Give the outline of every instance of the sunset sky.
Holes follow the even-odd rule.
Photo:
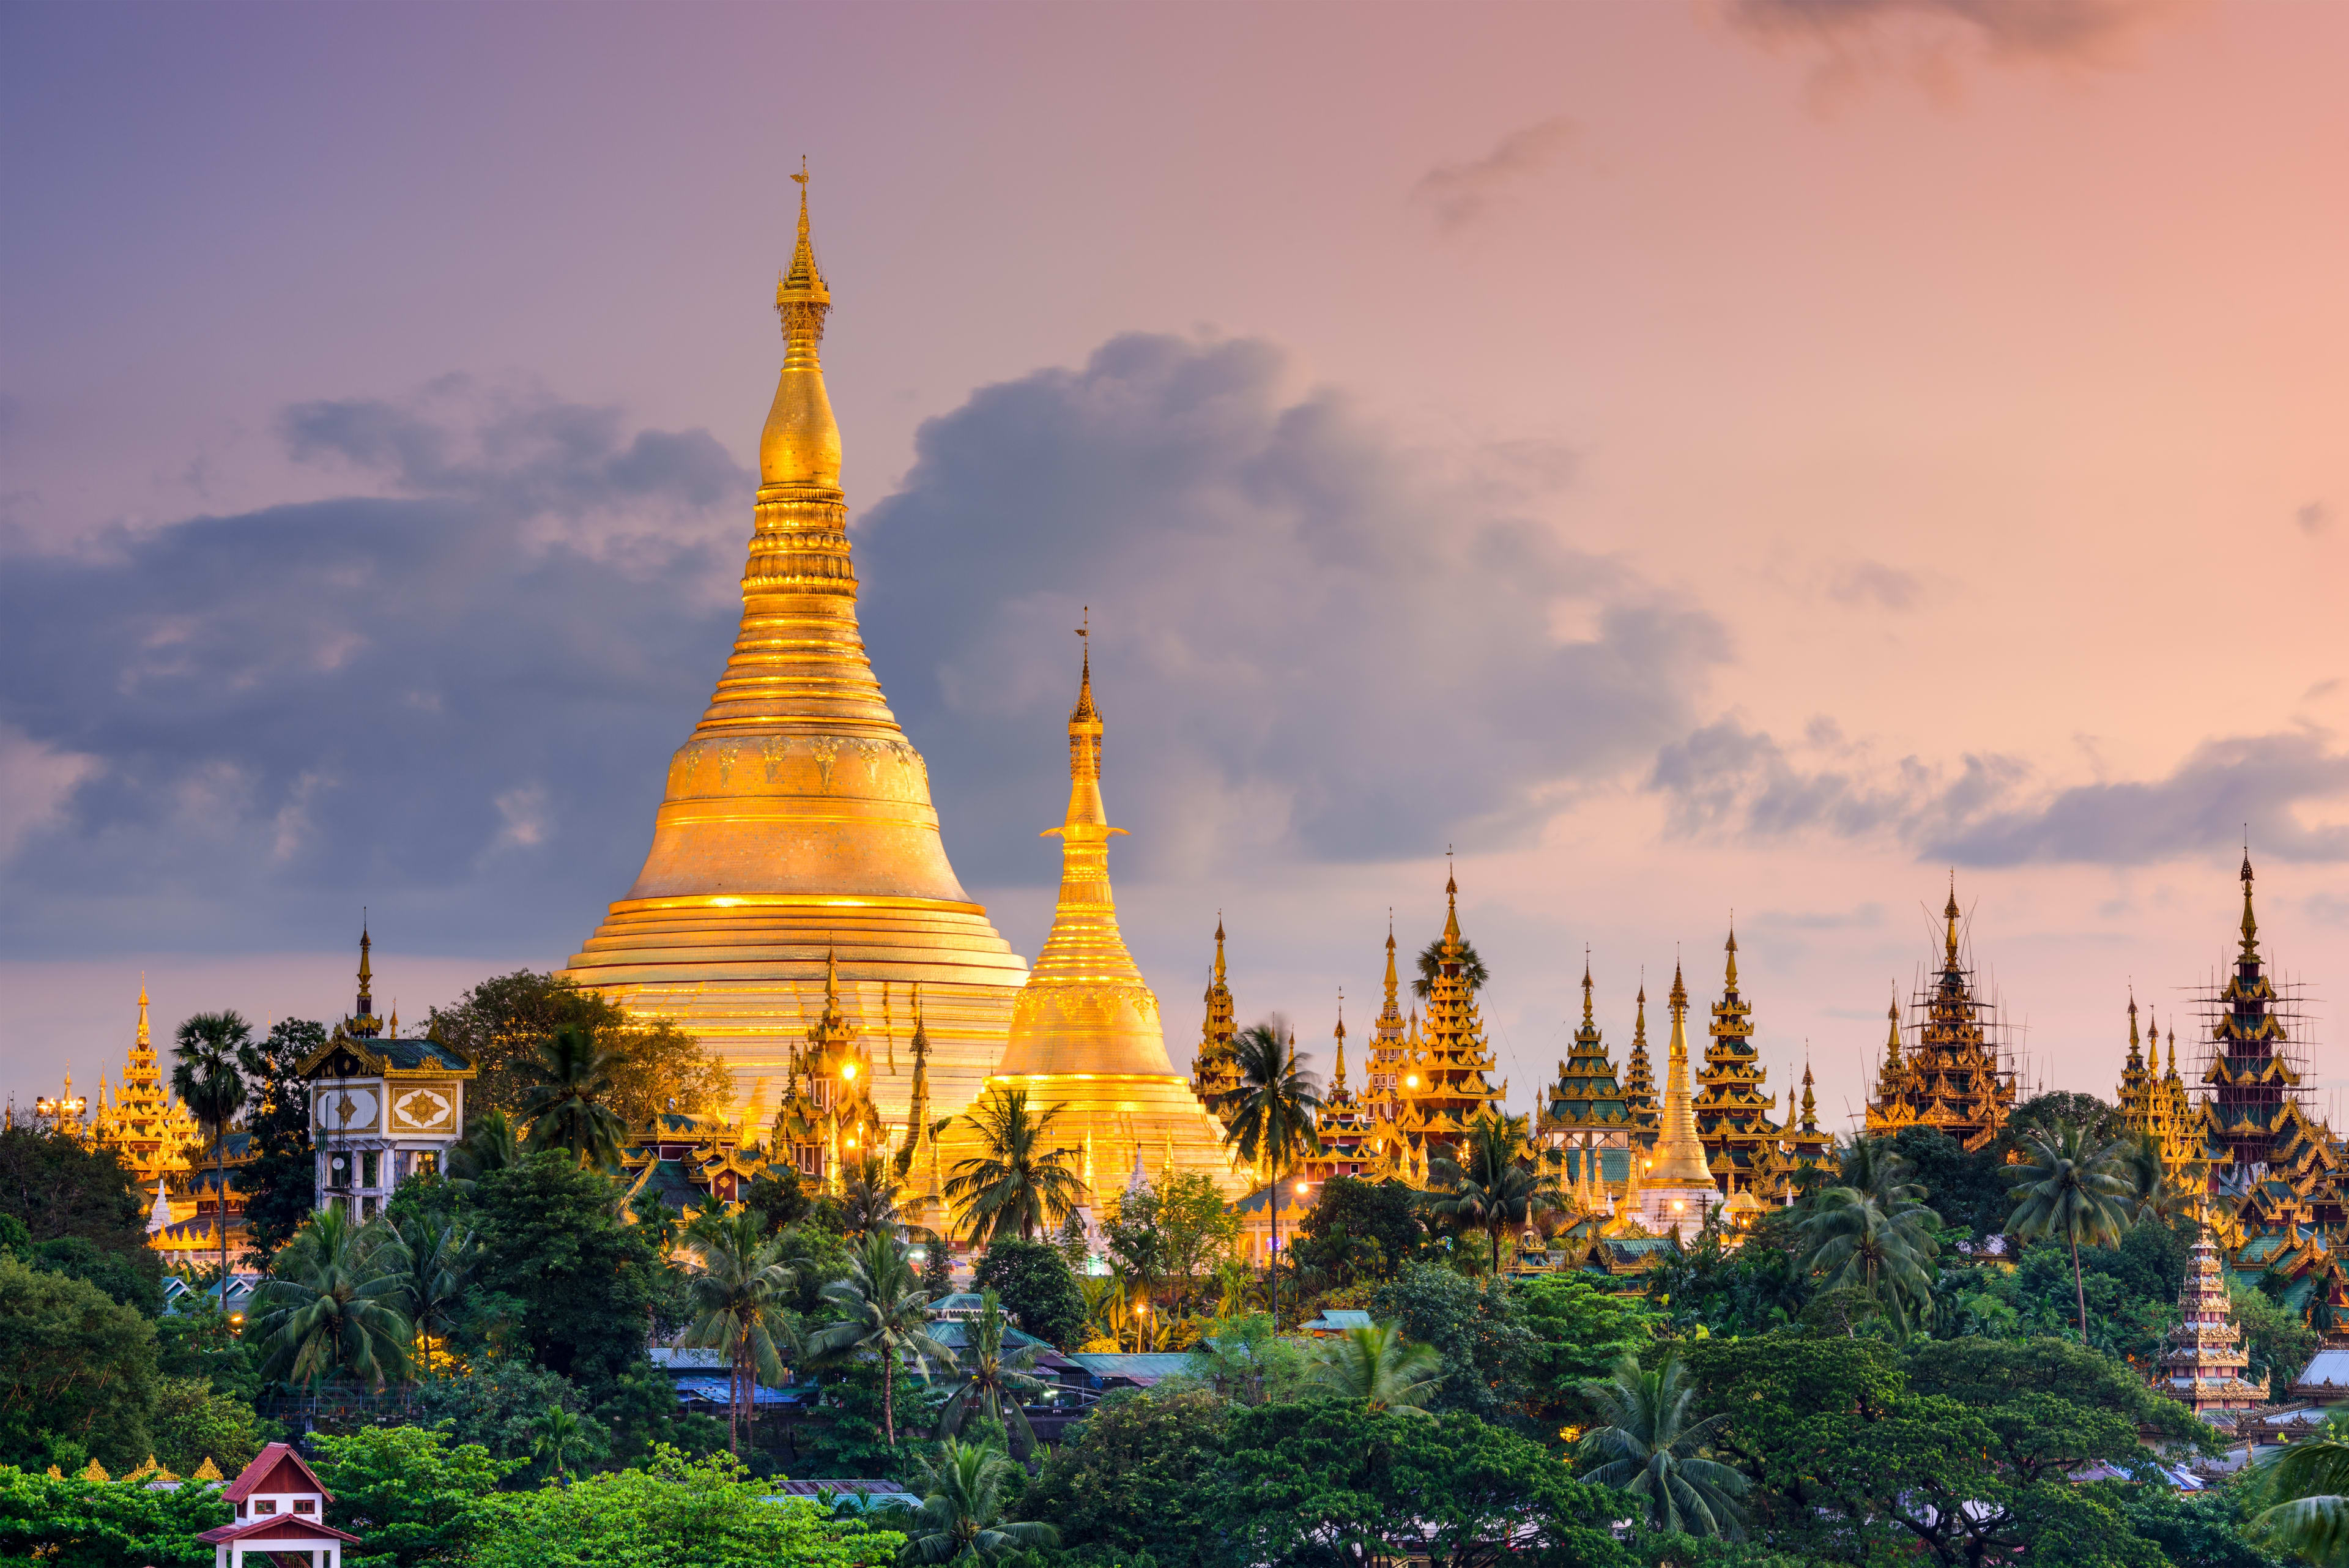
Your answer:
[[[1882,1047],[1888,996],[1917,981],[1953,869],[1972,948],[2046,1085],[2112,1093],[2131,989],[2167,1020],[2231,949],[2247,828],[2268,953],[2311,990],[2321,1109],[2348,1080],[2330,999],[2349,994],[2349,7],[2095,0],[1628,0],[1567,6],[7,7],[0,27],[0,1080],[18,1099],[119,1072],[143,971],[161,1032],[200,1008],[326,1018],[345,1010],[361,906],[404,1020],[496,970],[560,965],[642,860],[668,754],[696,720],[732,637],[757,441],[781,349],[771,305],[803,153],[834,307],[825,342],[874,666],[929,769],[951,858],[1016,948],[1032,956],[1050,919],[1078,614],[1091,606],[1123,925],[1186,1062],[1219,909],[1244,1021],[1278,1009],[1326,1043],[1340,987],[1355,1039],[1372,1016],[1388,909],[1414,950],[1442,923],[1445,846],[1456,846],[1464,924],[1494,971],[1484,1011],[1518,1110],[1564,1052],[1587,946],[1619,1061],[1644,965],[1656,1041],[1676,950],[1707,998],[1732,911],[1772,1090],[1814,1062],[1827,1125],[1844,1131]]]

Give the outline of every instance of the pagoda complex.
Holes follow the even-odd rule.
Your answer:
[[[1050,1133],[1061,1145],[1081,1150],[1081,1174],[1094,1212],[1129,1184],[1131,1171],[1196,1173],[1209,1177],[1228,1200],[1245,1195],[1251,1183],[1224,1149],[1224,1129],[1168,1059],[1158,1002],[1123,941],[1108,871],[1108,841],[1124,831],[1108,825],[1101,790],[1103,723],[1091,689],[1088,639],[1076,703],[1068,722],[1071,792],[1063,824],[1044,833],[1061,839],[1062,876],[1054,919],[1049,936],[1011,1010],[1009,1044],[982,1093],[1024,1090],[1034,1112],[1054,1116]],[[961,1164],[978,1158],[977,1131],[960,1116],[943,1129],[939,1158],[949,1182]]]
[[[943,847],[925,763],[888,708],[861,640],[837,430],[817,353],[833,299],[812,247],[803,171],[796,248],[775,295],[786,352],[764,431],[739,635],[708,709],[672,760],[644,868],[567,967],[566,978],[604,992],[636,1014],[676,1023],[730,1066],[739,1096],[762,1121],[779,1108],[814,1033],[847,1027],[923,985],[929,1097],[943,1113],[966,1106],[999,1057],[1026,968],[958,882]],[[902,1124],[912,1106],[910,1064],[896,1061],[893,1024],[868,1096],[885,1119]],[[802,997],[821,988],[825,1012],[812,1017]]]
[[[1472,984],[1464,971],[1465,946],[1457,919],[1457,877],[1446,876],[1447,919],[1437,946],[1435,971],[1429,981],[1428,1012],[1407,1031],[1402,1044],[1398,1082],[1384,1093],[1376,1109],[1381,1126],[1376,1177],[1393,1176],[1417,1186],[1427,1185],[1433,1159],[1449,1154],[1464,1140],[1469,1124],[1488,1114],[1501,1115],[1507,1082],[1495,1088],[1486,1075],[1497,1060],[1487,1048]],[[1396,1004],[1392,938],[1390,934],[1386,1009],[1381,1019],[1382,1031]]]
[[[168,1097],[150,1035],[149,995],[142,981],[138,996],[136,1029],[119,1086],[110,1089],[103,1077],[88,1134],[98,1146],[113,1149],[131,1171],[141,1192],[151,1195],[160,1187],[183,1187],[190,1169],[188,1150],[202,1140],[202,1129],[185,1106]]]
[[[1401,1009],[1395,941],[1390,912],[1390,930],[1387,936],[1382,1008],[1374,1023],[1365,1073],[1364,1105],[1375,1121],[1392,1124],[1401,1108],[1400,1092],[1407,1075],[1405,1064],[1416,1047],[1416,1009],[1407,1023]]]
[[[1762,1094],[1765,1075],[1752,1041],[1752,1008],[1738,992],[1737,949],[1733,929],[1727,940],[1724,989],[1722,999],[1712,1005],[1705,1061],[1692,1108],[1710,1168],[1724,1195],[1774,1191],[1781,1176],[1780,1127],[1769,1117],[1776,1097]]]
[[[1894,1005],[1886,1057],[1866,1111],[1865,1130],[1869,1137],[1891,1136],[1907,1126],[1922,1125],[1943,1133],[1970,1151],[1981,1150],[1998,1137],[2015,1101],[2015,1077],[1986,1030],[1992,1007],[1976,1000],[1971,973],[1960,961],[1961,914],[1952,886],[1943,914],[1945,922],[1942,963],[1936,983],[1918,999],[1914,1044],[1903,1051],[1898,1003]]]
[[[1191,1082],[1194,1094],[1228,1127],[1240,1096],[1240,1079],[1234,1045],[1237,1032],[1234,998],[1226,980],[1225,929],[1219,913],[1214,938],[1216,948],[1210,981],[1205,995],[1205,1011],[1200,1044],[1196,1048]]]
[[[1581,1022],[1573,1033],[1570,1056],[1558,1064],[1557,1077],[1546,1091],[1535,1120],[1536,1142],[1544,1148],[1544,1159],[1573,1199],[1570,1208],[1581,1214],[1606,1212],[1609,1206],[1608,1192],[1628,1179],[1638,1124],[1595,1021],[1592,979],[1587,954]]]

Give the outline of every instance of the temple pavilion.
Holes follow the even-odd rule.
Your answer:
[[[1865,1115],[1868,1136],[1891,1136],[1906,1126],[1923,1125],[1951,1137],[1970,1151],[1983,1148],[1997,1137],[2015,1103],[2015,1075],[1994,1042],[1991,1004],[1977,1000],[1971,973],[1961,959],[1961,913],[1952,885],[1944,911],[1945,931],[1940,969],[1934,983],[1916,1000],[1913,1043],[1904,1050],[1898,1002],[1892,1009],[1885,1058]]]

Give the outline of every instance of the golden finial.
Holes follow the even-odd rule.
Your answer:
[[[1676,961],[1674,980],[1669,997],[1669,1004],[1676,1016],[1684,1012],[1688,1005],[1688,998],[1682,979],[1681,964]]]
[[[142,971],[138,1000],[138,1018],[135,1040],[137,1047],[143,1049],[151,1048],[149,1012],[150,1005],[144,975]]]
[[[1733,909],[1725,950],[1727,955],[1725,985],[1728,992],[1735,992],[1738,980],[1736,963],[1737,946],[1734,936]]]
[[[1086,723],[1099,724],[1100,716],[1094,703],[1090,683],[1090,614],[1088,605],[1083,611],[1083,623],[1074,633],[1081,638],[1081,688],[1076,706],[1071,714],[1071,724]]]
[[[363,907],[363,926],[360,948],[360,960],[357,974],[361,997],[367,996],[371,989],[371,937],[368,930],[366,912]]]
[[[2240,873],[2244,902],[2241,924],[2242,940],[2240,958],[2244,961],[2256,961],[2258,957],[2256,940],[2257,928],[2253,911],[2253,873],[2246,845]]]
[[[1954,895],[1954,868],[1950,873],[1950,893],[1943,911],[1947,924],[1945,945],[1947,967],[1956,968],[1959,941],[1959,922],[1961,911]]]
[[[1456,915],[1456,877],[1450,866],[1452,848],[1447,845],[1447,881],[1446,885],[1447,907],[1447,918],[1443,935],[1444,940],[1448,947],[1457,949],[1461,944],[1461,933]]]
[[[821,338],[832,296],[812,254],[808,200],[809,175],[803,154],[802,170],[789,176],[800,188],[800,207],[796,244],[790,267],[777,286],[776,304],[788,338],[806,337],[810,350]]]
[[[1593,986],[1588,949],[1586,945],[1586,961],[1585,973],[1582,979],[1583,1002],[1583,1023],[1587,1026],[1594,1025],[1593,997]]]

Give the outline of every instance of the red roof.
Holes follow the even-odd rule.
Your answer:
[[[240,1501],[257,1492],[264,1494],[315,1492],[330,1502],[333,1498],[308,1466],[289,1445],[278,1441],[267,1444],[255,1458],[223,1491],[222,1496],[230,1501]],[[302,1484],[285,1484],[293,1479],[282,1473],[288,1468],[298,1472]]]
[[[316,1540],[330,1537],[356,1546],[361,1544],[360,1539],[330,1527],[314,1516],[290,1513],[267,1515],[217,1527],[198,1535],[198,1541],[217,1545],[234,1541],[274,1541]]]

